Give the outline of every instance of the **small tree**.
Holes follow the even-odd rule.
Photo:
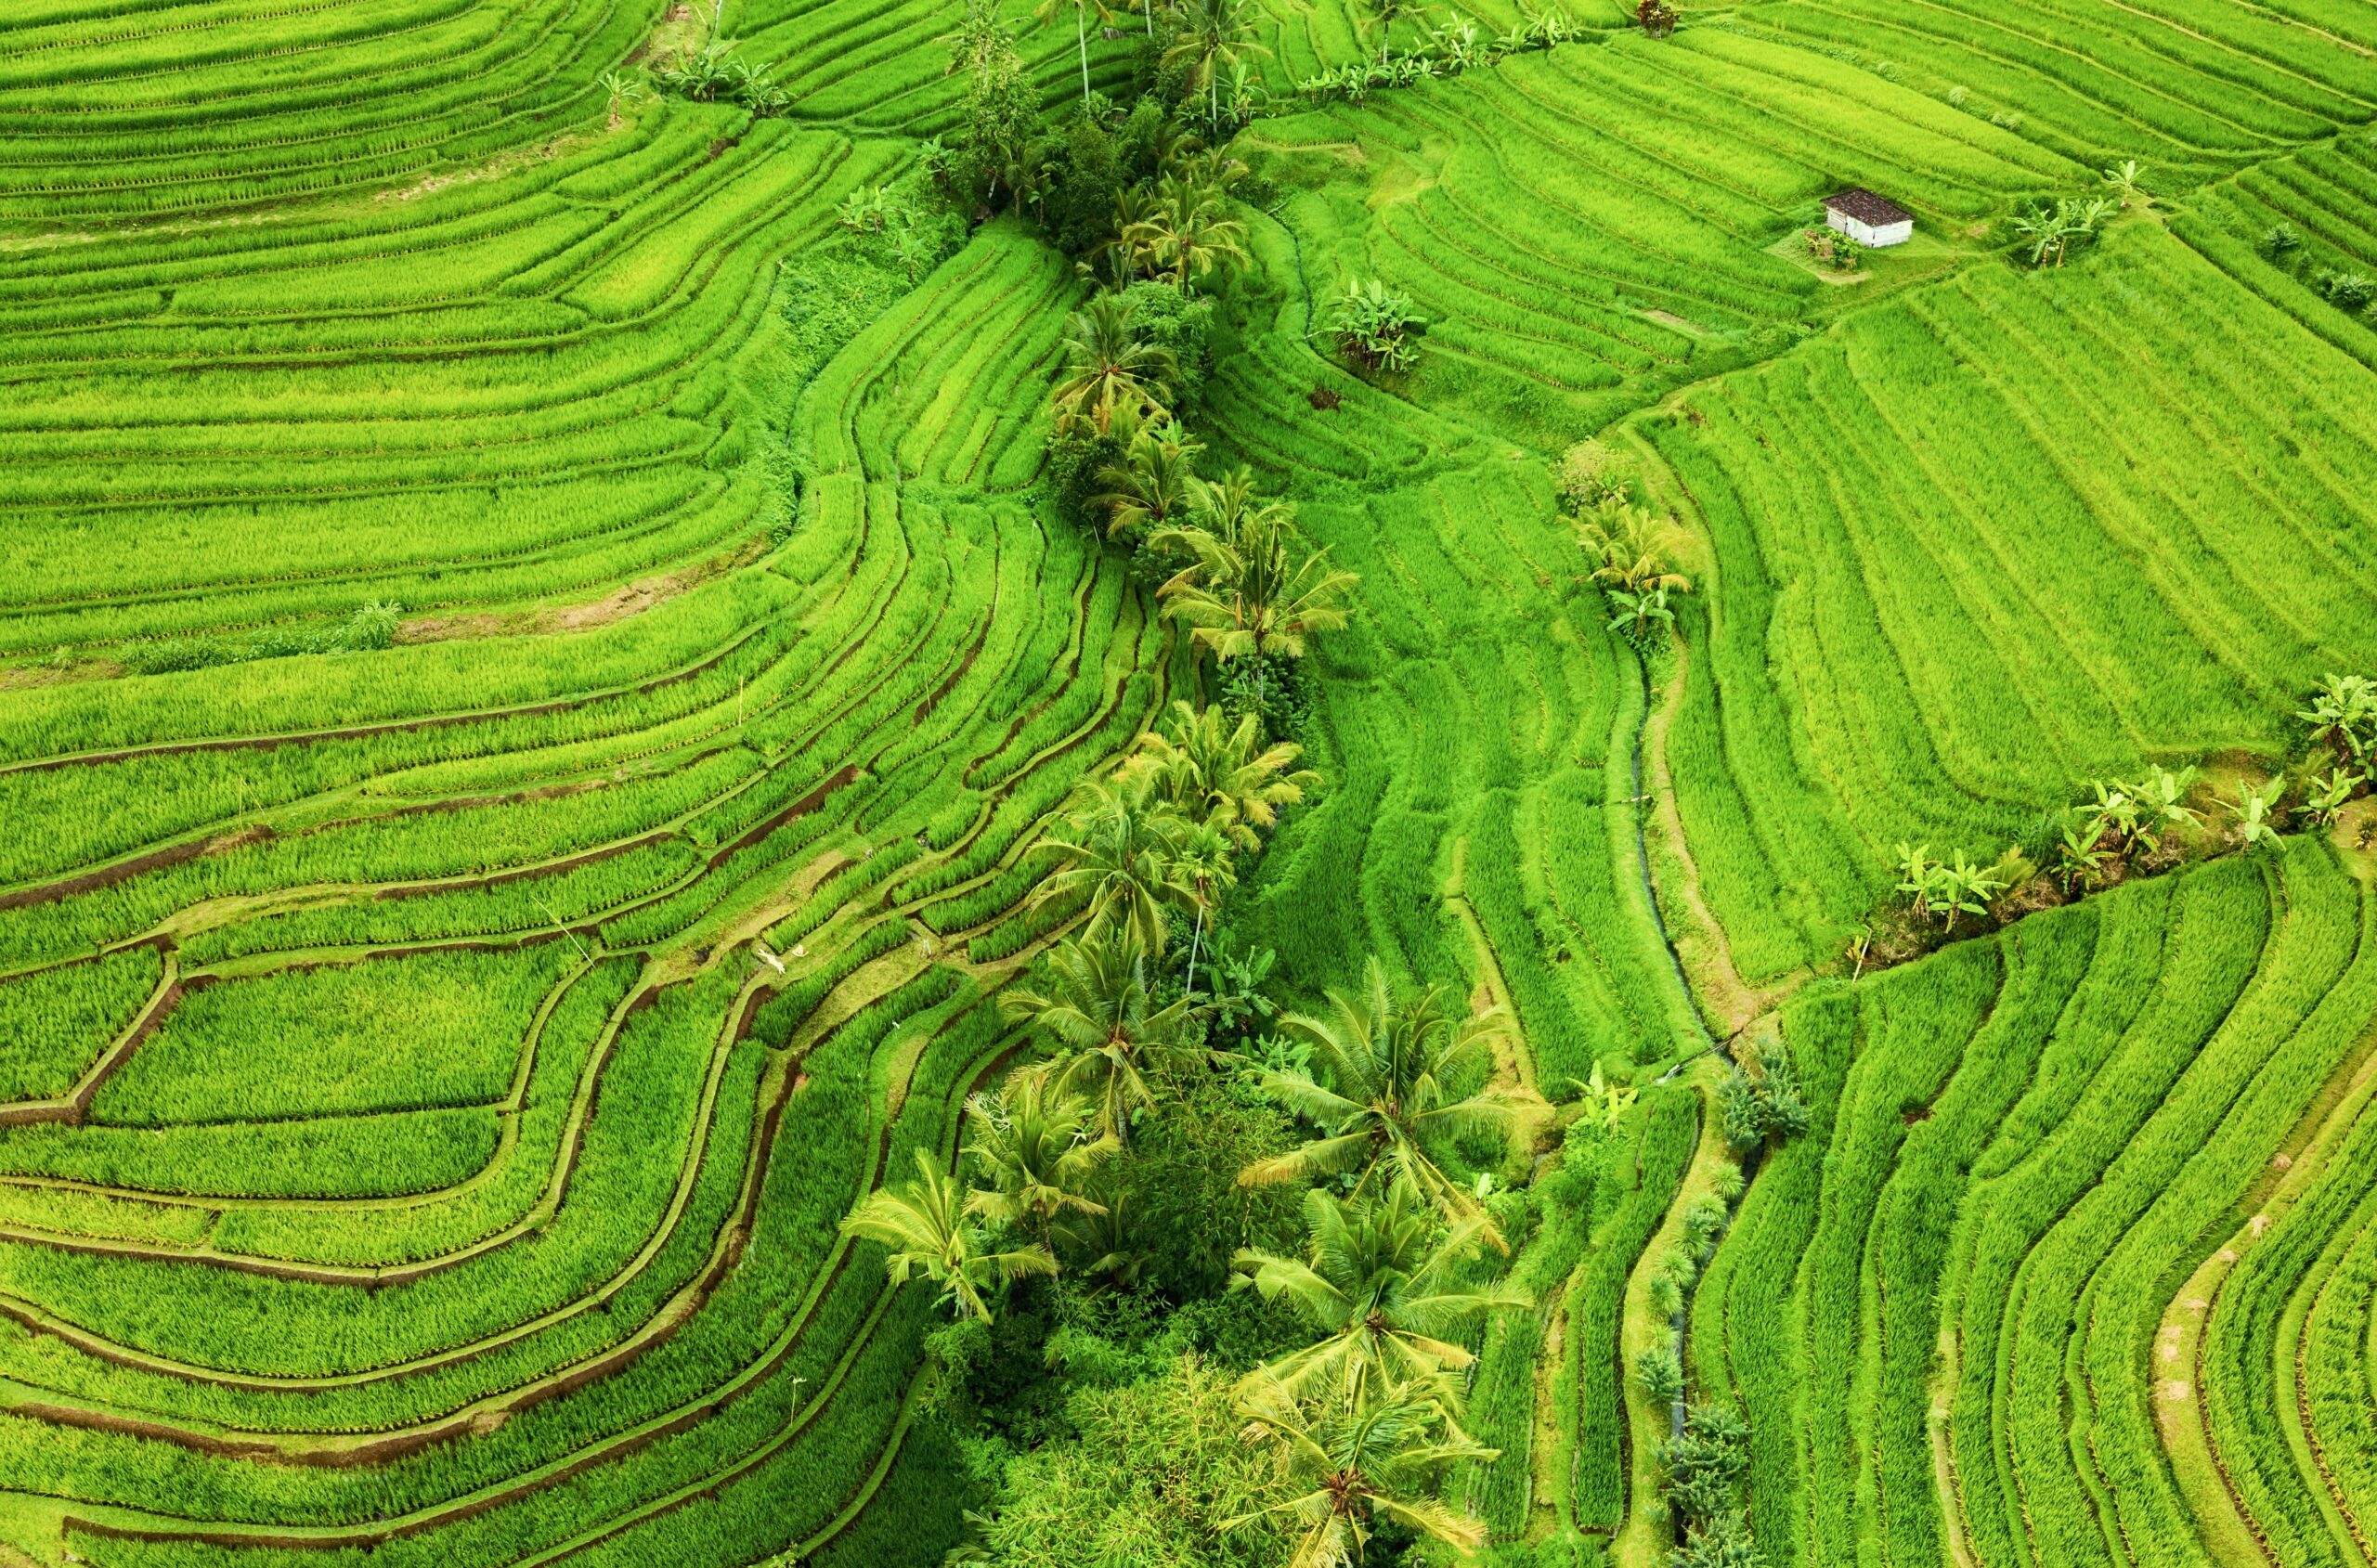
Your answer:
[[[2122,208],[2125,209],[2133,205],[2150,206],[2151,199],[2143,189],[2140,183],[2147,170],[2137,160],[2130,159],[2101,171],[2101,176],[2106,185],[2111,188]]]
[[[646,96],[646,90],[641,84],[618,71],[604,71],[597,80],[606,97],[607,127],[616,131],[621,123],[625,106]]]
[[[1577,442],[1565,451],[1554,481],[1562,503],[1566,510],[1581,517],[1607,505],[1624,506],[1632,499],[1632,481],[1618,468],[1616,457],[1603,442],[1596,438]]]
[[[2014,229],[2027,246],[2026,258],[2033,267],[2061,266],[2072,245],[2088,241],[2118,209],[2117,201],[2108,197],[2080,198],[2058,197],[2051,207],[2042,201],[2014,220]]]
[[[1675,32],[1680,21],[1680,13],[1669,0],[1638,0],[1636,18],[1638,24],[1646,34],[1656,38],[1666,38]]]

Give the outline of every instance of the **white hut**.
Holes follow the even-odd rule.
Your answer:
[[[1902,244],[1911,238],[1913,216],[1892,202],[1864,188],[1853,188],[1825,198],[1827,226],[1866,247],[1877,248]]]

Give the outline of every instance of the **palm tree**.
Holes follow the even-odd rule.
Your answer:
[[[1249,55],[1270,56],[1268,48],[1252,41],[1256,22],[1241,0],[1193,0],[1188,20],[1174,45],[1163,57],[1163,65],[1189,64],[1188,85],[1208,93],[1209,126],[1217,133],[1221,124],[1218,86],[1221,76]]]
[[[1035,11],[1035,19],[1045,26],[1053,22],[1068,4],[1075,10],[1080,65],[1085,105],[1089,102],[1092,93],[1086,50],[1086,16],[1094,6],[1104,24],[1111,16],[1103,0],[1043,0]]]
[[[1166,726],[1142,733],[1137,749],[1120,771],[1127,776],[1151,778],[1159,796],[1195,825],[1217,825],[1239,848],[1253,850],[1262,844],[1259,831],[1275,825],[1279,808],[1301,802],[1306,789],[1321,783],[1318,772],[1292,769],[1301,753],[1297,745],[1284,742],[1263,747],[1259,719],[1250,712],[1233,723],[1218,705],[1196,710],[1186,701],[1174,702]]]
[[[2122,207],[2150,202],[2141,185],[2146,170],[2137,159],[2129,159],[2100,171],[2102,179],[2115,193]]]
[[[1656,588],[1689,591],[1690,579],[1673,569],[1669,555],[1675,531],[1667,522],[1646,509],[1623,505],[1599,507],[1593,514],[1578,519],[1577,534],[1581,547],[1596,564],[1590,578],[1597,584],[1639,595]]]
[[[1149,542],[1154,548],[1185,548],[1194,559],[1158,590],[1167,616],[1191,626],[1193,639],[1224,662],[1241,654],[1301,656],[1309,634],[1344,627],[1347,617],[1343,603],[1358,579],[1355,574],[1330,568],[1323,550],[1293,555],[1292,512],[1283,504],[1242,505],[1243,475],[1222,486],[1204,486],[1198,524],[1156,534]]]
[[[1152,185],[1141,180],[1124,188],[1118,196],[1111,235],[1093,247],[1092,255],[1111,257],[1111,288],[1118,291],[1139,277],[1148,262],[1137,236],[1145,231],[1146,221],[1153,215],[1158,199]],[[1096,267],[1085,262],[1084,267],[1094,279]]]
[[[1102,1213],[1104,1206],[1085,1195],[1091,1176],[1121,1147],[1113,1135],[1092,1134],[1093,1108],[1081,1095],[1069,1092],[1044,1070],[1029,1069],[1010,1074],[994,1098],[977,1093],[965,1103],[970,1134],[967,1150],[979,1176],[990,1184],[972,1192],[969,1210],[992,1225],[1026,1227],[1047,1247],[1055,1220],[1069,1213]]]
[[[1214,824],[1209,822],[1183,836],[1173,854],[1170,871],[1175,885],[1181,888],[1195,909],[1195,925],[1183,992],[1193,998],[1195,972],[1206,917],[1221,893],[1236,884],[1232,841]]]
[[[1266,1380],[1296,1398],[1329,1397],[1357,1405],[1394,1389],[1429,1393],[1451,1415],[1459,1415],[1461,1395],[1455,1376],[1475,1359],[1456,1339],[1488,1312],[1527,1307],[1532,1298],[1513,1286],[1464,1289],[1454,1276],[1474,1254],[1486,1221],[1477,1216],[1446,1230],[1411,1184],[1397,1179],[1376,1198],[1342,1199],[1318,1187],[1305,1193],[1304,1211],[1308,1238],[1304,1257],[1291,1258],[1242,1248],[1233,1260],[1236,1288],[1252,1287],[1267,1302],[1286,1298],[1323,1339],[1251,1373],[1248,1387]]]
[[[1086,934],[1097,938],[1118,928],[1128,930],[1148,952],[1161,953],[1170,933],[1163,904],[1183,892],[1168,868],[1183,829],[1182,822],[1156,794],[1148,779],[1085,780],[1076,790],[1063,835],[1045,835],[1033,852],[1059,860],[1059,867],[1045,878],[1032,900],[1034,906],[1083,891],[1090,898]]]
[[[951,1304],[954,1315],[969,1313],[987,1322],[993,1315],[984,1294],[998,1284],[1031,1275],[1054,1275],[1058,1265],[1046,1247],[1035,1243],[1012,1251],[994,1251],[969,1213],[969,1197],[963,1186],[920,1149],[915,1153],[919,1180],[870,1193],[841,1224],[842,1234],[880,1242],[891,1249],[888,1273],[893,1285],[903,1284],[916,1272],[942,1287],[942,1301]]]
[[[1288,1513],[1305,1527],[1285,1568],[1348,1568],[1361,1560],[1376,1520],[1385,1517],[1446,1543],[1466,1556],[1485,1539],[1485,1526],[1435,1499],[1435,1487],[1446,1466],[1458,1460],[1491,1461],[1500,1454],[1450,1429],[1447,1414],[1431,1399],[1396,1393],[1356,1406],[1333,1404],[1307,1411],[1286,1390],[1266,1383],[1240,1397],[1247,1441],[1273,1444],[1283,1478],[1302,1491],[1290,1500],[1223,1523],[1225,1532],[1273,1513]]]
[[[1250,259],[1242,242],[1244,226],[1227,215],[1226,201],[1219,188],[1174,173],[1161,179],[1155,202],[1125,235],[1158,268],[1168,273],[1185,294],[1191,276],[1205,277],[1223,262],[1240,266]]]
[[[1370,20],[1380,28],[1382,65],[1387,63],[1389,34],[1393,22],[1409,16],[1424,14],[1426,7],[1410,0],[1365,0]]]
[[[1457,1020],[1443,987],[1430,986],[1414,993],[1391,986],[1382,962],[1370,957],[1359,992],[1328,991],[1329,1016],[1290,1015],[1281,1019],[1281,1030],[1310,1043],[1321,1078],[1303,1069],[1266,1072],[1261,1086],[1288,1108],[1322,1129],[1324,1136],[1241,1171],[1240,1181],[1252,1185],[1295,1181],[1360,1171],[1357,1191],[1401,1177],[1451,1223],[1461,1225],[1485,1214],[1472,1193],[1442,1170],[1425,1147],[1435,1138],[1480,1132],[1520,1148],[1549,1108],[1533,1091],[1494,1084],[1459,1097],[1451,1085],[1486,1057],[1501,1027],[1493,1016]],[[1480,1233],[1499,1246],[1500,1235],[1488,1220]]]
[[[1093,1212],[1074,1212],[1059,1220],[1054,1231],[1075,1252],[1091,1260],[1074,1266],[1075,1276],[1099,1278],[1123,1291],[1134,1289],[1143,1276],[1146,1260],[1129,1209],[1127,1190],[1120,1183],[1108,1181],[1098,1187],[1099,1206]]]
[[[1154,421],[1134,412],[1118,415],[1113,433],[1125,437],[1126,448],[1123,459],[1103,468],[1097,477],[1108,489],[1092,502],[1108,509],[1110,537],[1136,530],[1160,530],[1168,526],[1190,504],[1196,481],[1194,460],[1204,448],[1172,421]]]
[[[1137,337],[1132,311],[1112,295],[1099,295],[1069,319],[1065,343],[1067,370],[1053,393],[1060,428],[1072,429],[1085,421],[1105,434],[1119,410],[1126,408],[1159,416],[1166,413],[1165,403],[1179,372],[1171,351]]]
[[[1100,936],[1088,934],[1059,942],[1047,956],[1046,988],[1014,987],[1001,996],[1001,1013],[1033,1029],[1055,1043],[1064,1054],[1049,1066],[1062,1090],[1085,1090],[1096,1102],[1098,1131],[1124,1142],[1131,1109],[1154,1105],[1155,1095],[1146,1078],[1146,1070],[1182,1054],[1192,1015],[1187,998],[1158,1007],[1148,975],[1148,950],[1126,927]]]

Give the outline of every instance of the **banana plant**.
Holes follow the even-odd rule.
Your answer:
[[[2151,198],[2144,191],[2140,183],[2147,170],[2137,159],[2129,159],[2101,171],[2101,178],[2113,192],[2124,208],[2133,205],[2150,205]]]
[[[1588,1080],[1580,1081],[1572,1077],[1567,1080],[1579,1091],[1583,1121],[1613,1133],[1638,1098],[1639,1091],[1629,1083],[1605,1080],[1602,1066],[1596,1061]]]
[[[2285,786],[2282,778],[2272,780],[2258,791],[2241,784],[2238,799],[2228,803],[2236,818],[2233,831],[2240,843],[2248,849],[2265,847],[2277,849],[2282,840],[2271,822],[2271,812]]]
[[[1901,878],[1894,890],[1910,898],[1913,912],[1918,919],[1929,914],[1932,897],[1937,888],[1940,862],[1930,858],[1928,843],[1913,846],[1903,840],[1895,846]]]
[[[1670,590],[1665,586],[1654,586],[1637,592],[1630,592],[1621,589],[1611,590],[1609,598],[1619,608],[1608,624],[1611,628],[1624,628],[1629,636],[1639,641],[1659,631],[1672,629],[1676,616],[1669,603]]]
[[[1989,868],[1974,866],[1960,849],[1951,864],[1938,869],[1933,907],[1943,913],[1945,934],[1953,935],[1959,914],[1985,916],[1989,901],[2006,889],[2007,884]]]
[[[2363,775],[2342,768],[2335,768],[2323,777],[2315,777],[2307,785],[2306,801],[2294,809],[2297,819],[2321,828],[2332,827],[2343,809],[2368,781]]]
[[[2345,763],[2365,767],[2377,750],[2377,681],[2364,675],[2329,672],[2313,697],[2312,706],[2295,716],[2313,726],[2312,739],[2329,744]]]
[[[2067,897],[2075,893],[2083,884],[2091,888],[2101,886],[2107,863],[2114,857],[2101,847],[2102,823],[2097,816],[2068,810],[2061,819],[2055,874]]]
[[[2161,849],[2161,833],[2201,825],[2202,813],[2186,806],[2183,800],[2194,776],[2192,769],[2176,772],[2153,765],[2140,781],[2122,786],[2122,794],[2137,804],[2137,819],[2129,836],[2150,853]]]

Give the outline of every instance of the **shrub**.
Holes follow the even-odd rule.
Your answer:
[[[1399,372],[1410,369],[1417,360],[1417,340],[1424,335],[1428,326],[1407,296],[1389,289],[1380,279],[1372,278],[1363,281],[1351,281],[1331,307],[1331,327],[1342,354],[1371,369]]]
[[[1183,416],[1199,407],[1204,382],[1214,364],[1208,340],[1215,306],[1211,295],[1192,295],[1163,282],[1143,279],[1122,290],[1120,298],[1140,338],[1171,353],[1177,370],[1174,380],[1173,412]]]

